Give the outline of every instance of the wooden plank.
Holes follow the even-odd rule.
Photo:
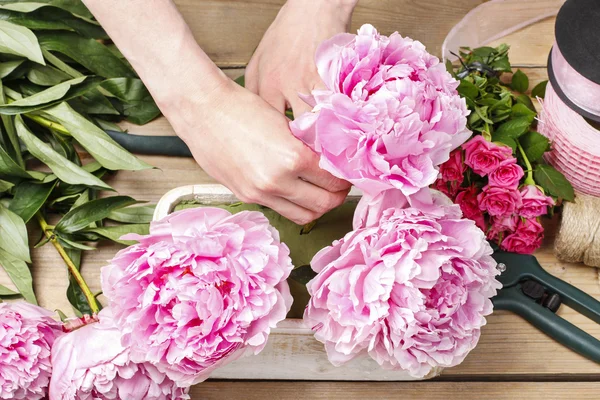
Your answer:
[[[586,400],[598,399],[600,388],[600,382],[464,382],[390,383],[357,383],[347,382],[343,383],[325,382],[275,382],[263,381],[253,382],[207,381],[192,388],[191,393],[192,400],[212,400],[231,399],[260,400],[266,399],[279,400],[298,400],[302,399],[319,400],[386,400],[391,399],[414,400],[450,400],[454,399],[467,400],[479,400],[483,399],[504,400],[524,399],[533,400],[569,400],[573,399]]]
[[[264,33],[277,14],[284,0],[174,0],[191,28],[199,44],[219,66],[241,66],[246,65]],[[445,0],[431,1],[377,0],[361,0],[355,10],[351,30],[354,31],[364,23],[371,23],[386,35],[395,31],[423,42],[431,52],[438,54],[445,35],[470,9],[482,3],[485,0]]]

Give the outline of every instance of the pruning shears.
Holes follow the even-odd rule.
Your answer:
[[[583,315],[600,324],[600,302],[591,296],[562,280],[545,271],[534,256],[511,253],[496,250],[493,255],[498,264],[501,274],[498,279],[504,286],[492,300],[496,309],[511,311],[519,315],[546,334],[565,346],[593,361],[600,364],[600,341],[594,337],[556,314],[562,303],[566,305]]]

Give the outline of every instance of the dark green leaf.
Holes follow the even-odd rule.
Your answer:
[[[121,244],[129,246],[136,243],[136,241],[126,240],[119,239],[125,234],[134,233],[142,235],[147,235],[149,232],[149,224],[125,224],[127,225],[110,226],[91,228],[87,229],[86,232],[92,232],[97,234],[105,238]]]
[[[44,57],[47,61],[58,69],[65,73],[74,78],[85,76],[85,75],[73,68],[56,56],[49,51],[42,48],[42,53]]]
[[[454,67],[452,63],[448,58],[445,63],[445,65],[447,72],[451,74],[452,76],[456,78],[456,75],[454,71]]]
[[[531,110],[529,107],[522,103],[516,103],[512,108],[511,113],[511,117],[514,118],[518,118],[522,117],[527,119],[531,124],[535,118],[537,114],[536,112]]]
[[[309,265],[305,265],[296,268],[291,271],[289,278],[294,280],[304,285],[305,285],[317,275],[312,269]]]
[[[5,20],[23,26],[32,30],[61,30],[74,31],[86,37],[98,39],[104,39],[108,36],[101,27],[95,24],[73,15],[63,10],[51,7],[43,7],[27,13],[7,10],[5,6],[0,12],[0,20]]]
[[[130,122],[141,125],[150,121],[160,115],[160,111],[150,94],[140,79],[134,78],[114,78],[104,81],[101,85],[101,87],[123,102],[123,113]]]
[[[27,262],[31,262],[28,244],[28,238],[25,223],[19,216],[0,204],[0,248],[8,252],[14,257],[19,260]]]
[[[107,218],[118,222],[134,224],[144,224],[149,223],[153,220],[153,216],[155,208],[155,205],[148,205],[146,206],[140,206],[123,208],[110,212]]]
[[[20,294],[18,293],[13,291],[5,286],[1,285],[0,286],[0,296],[14,296]]]
[[[92,174],[86,171],[61,155],[57,152],[48,144],[42,141],[29,131],[19,115],[15,120],[18,135],[25,145],[32,156],[38,159],[48,166],[59,179],[67,183],[74,185],[78,184],[112,190],[112,188]]]
[[[71,274],[69,272],[69,285],[66,293],[69,301],[75,310],[82,314],[86,314],[91,315],[92,311],[83,292]],[[67,254],[78,270],[80,270],[81,262],[82,251],[75,249],[66,249]]]
[[[569,201],[574,201],[574,192],[573,188],[569,182],[564,176],[564,175],[549,165],[543,164],[538,164],[534,171],[534,178],[537,184],[541,186],[546,192],[553,196]]]
[[[3,134],[5,134],[5,138],[4,140],[7,145],[7,152],[14,161],[20,166],[25,166],[22,156],[21,152],[21,148],[16,132],[13,119],[11,116],[4,115],[0,115],[4,128]],[[4,91],[4,87],[0,80],[0,107],[8,102],[7,101]]]
[[[88,227],[92,223],[104,219],[109,215],[111,211],[125,207],[139,202],[128,196],[114,196],[111,197],[93,200],[78,207],[68,212],[58,223],[55,228],[56,231],[62,233],[74,233]]]
[[[75,33],[58,31],[50,33],[42,33],[38,35],[39,44],[44,50],[58,52],[67,56],[83,66],[95,74],[106,78],[129,77],[135,77],[135,73],[121,60],[112,53],[107,47],[95,40],[90,38],[83,38]]]
[[[240,76],[233,81],[237,83],[237,84],[243,87],[245,87],[245,75],[242,75]]]
[[[64,126],[68,131],[102,166],[110,170],[139,170],[151,168],[150,166],[133,155],[124,149],[110,138],[106,133],[91,122],[76,112],[66,103],[61,103],[56,106],[42,111]]]
[[[13,183],[2,180],[0,180],[0,193],[2,193],[10,190],[14,185]]]
[[[41,184],[28,181],[24,181],[18,185],[15,192],[14,199],[11,203],[9,209],[19,216],[27,223],[44,204],[55,186],[56,182]]]
[[[550,146],[549,140],[544,136],[539,133],[534,131],[530,131],[521,137],[519,141],[524,150],[529,161],[532,162],[538,161],[549,148]]]
[[[121,114],[117,111],[110,101],[97,89],[94,89],[89,91],[79,98],[71,100],[70,104],[75,110],[79,110],[85,114],[119,115]]]
[[[6,6],[9,5],[13,5],[12,10],[16,6],[20,6],[21,12],[30,12],[36,10],[44,5],[49,6],[56,7],[87,19],[93,18],[92,14],[87,9],[83,3],[79,0],[0,0],[0,5]],[[34,3],[30,11],[25,11],[27,3]]]
[[[521,104],[525,106],[535,113],[537,116],[537,112],[533,103],[531,99],[528,95],[524,94],[520,94],[516,99],[518,104]]]
[[[27,74],[27,78],[33,83],[37,85],[46,86],[52,86],[57,85],[65,81],[68,81],[71,77],[67,74],[53,67],[49,66],[44,66],[35,64],[28,70]]]
[[[0,52],[24,57],[40,64],[45,64],[43,58],[38,40],[33,32],[27,28],[6,21],[0,20]]]
[[[30,303],[37,304],[37,301],[33,289],[31,273],[28,266],[24,261],[20,260],[8,252],[3,250],[0,247],[0,264],[16,287],[20,294]]]
[[[528,90],[529,84],[529,80],[526,74],[524,73],[519,69],[513,74],[511,83],[510,85],[512,89],[520,93],[524,93]]]
[[[458,93],[463,97],[468,98],[474,100],[479,94],[479,89],[472,83],[467,80],[463,79],[464,80],[461,80],[457,89]]]
[[[519,117],[507,121],[501,124],[496,130],[493,134],[493,140],[502,142],[504,138],[517,139],[522,135],[527,132],[531,124],[531,121],[529,117]]]
[[[546,88],[548,83],[548,79],[539,83],[532,89],[531,96],[535,98],[535,97],[539,97],[543,99],[545,96]]]
[[[0,145],[0,174],[10,176],[22,178],[32,178],[32,175],[19,165],[8,155],[4,149]]]
[[[78,242],[74,240],[69,239],[63,236],[64,235],[57,234],[58,239],[61,244],[65,249],[67,248],[76,250],[80,250],[89,251],[96,250],[96,248]]]
[[[99,77],[79,77],[59,84],[25,98],[15,101],[10,104],[0,106],[0,114],[11,115],[26,113],[43,109],[81,95],[94,88],[103,80]]]

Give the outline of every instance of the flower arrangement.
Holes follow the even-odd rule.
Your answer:
[[[553,213],[553,208],[563,200],[573,200],[573,188],[561,173],[543,161],[543,154],[551,148],[547,138],[533,130],[537,113],[530,98],[525,93],[529,87],[529,81],[526,75],[520,71],[514,72],[509,83],[502,82],[502,73],[511,71],[506,45],[495,48],[485,47],[472,50],[466,48],[461,54],[461,65],[454,75],[461,80],[458,90],[471,111],[467,126],[474,132],[474,136],[460,148],[453,151],[448,161],[441,165],[439,178],[432,186],[449,196],[462,210],[465,216],[475,221],[480,228],[486,232],[487,238],[505,251],[529,254],[541,246],[544,231],[539,218]],[[543,97],[546,82],[542,82],[531,91],[534,96]],[[448,69],[454,73],[453,67],[449,64]]]

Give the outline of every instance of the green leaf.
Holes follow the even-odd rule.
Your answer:
[[[234,80],[234,82],[243,87],[245,87],[245,75],[242,75],[240,76]]]
[[[29,131],[19,115],[15,120],[18,135],[25,145],[32,156],[38,159],[48,166],[59,179],[67,183],[74,185],[78,184],[95,187],[108,190],[112,190],[112,188],[92,174],[83,169],[64,157],[53,149],[50,145],[42,141]]]
[[[8,252],[17,259],[27,262],[31,262],[28,244],[28,238],[25,223],[19,216],[0,204],[0,248]]]
[[[82,314],[92,315],[92,311],[83,292],[71,274],[69,272],[69,285],[66,294],[69,301],[75,310]],[[73,262],[76,268],[80,271],[81,265],[81,261],[82,251],[77,249],[65,249],[69,257]]]
[[[1,285],[0,286],[0,296],[14,296],[20,294],[18,293],[13,291],[5,286]]]
[[[13,102],[9,104],[0,106],[0,114],[11,115],[26,113],[39,110],[58,104],[62,102],[81,95],[99,85],[102,80],[100,77],[80,77],[66,81],[35,94]]]
[[[493,134],[493,140],[502,142],[504,138],[516,139],[528,131],[531,124],[531,121],[529,117],[518,117],[513,119],[512,119],[505,122],[500,125]]]
[[[528,95],[524,94],[520,94],[522,95],[518,95],[516,99],[518,104],[521,104],[525,106],[535,113],[537,116],[537,112],[533,103],[531,99]]]
[[[97,249],[94,247],[92,247],[67,238],[59,234],[57,234],[58,239],[63,247],[78,250],[91,251]]]
[[[117,111],[110,101],[97,89],[93,89],[83,95],[80,98],[71,100],[70,105],[76,110],[81,110],[83,114],[92,114],[115,115],[120,115],[119,111]]]
[[[51,64],[58,69],[65,73],[74,78],[85,76],[85,75],[73,68],[63,61],[58,57],[54,55],[49,51],[42,49],[42,53],[45,59]]]
[[[291,271],[289,278],[294,280],[304,285],[305,285],[317,275],[312,269],[309,265],[305,265],[296,268]]]
[[[0,193],[2,193],[10,190],[14,185],[13,183],[6,181],[0,179]]]
[[[86,232],[92,232],[97,234],[105,238],[113,241],[117,243],[129,246],[136,243],[136,241],[126,240],[121,240],[120,238],[125,235],[130,233],[134,233],[142,235],[147,235],[149,232],[149,224],[128,224],[124,225],[100,227],[86,229]]]
[[[462,80],[461,80],[457,89],[458,93],[463,97],[468,98],[473,100],[476,99],[479,94],[479,90],[474,84],[469,81],[465,79],[464,79]]]
[[[93,200],[86,203],[68,212],[56,225],[55,231],[62,233],[74,233],[88,227],[92,223],[104,219],[109,215],[111,211],[125,207],[139,202],[132,198],[127,196],[114,196],[111,197]]]
[[[545,96],[546,88],[548,83],[548,79],[539,83],[532,89],[531,96],[535,98],[539,97],[543,99]]]
[[[531,110],[528,106],[522,103],[516,103],[512,108],[511,113],[511,117],[514,118],[518,118],[523,117],[527,119],[531,124],[535,118],[537,114],[536,112]]]
[[[538,164],[534,171],[534,178],[537,184],[541,186],[546,192],[553,196],[569,201],[574,201],[574,192],[573,188],[569,182],[564,176],[564,175],[551,166],[544,164]]]
[[[511,83],[510,85],[512,89],[516,91],[521,93],[525,93],[528,89],[529,85],[529,80],[526,74],[524,73],[519,69],[513,74]]]
[[[535,131],[530,131],[521,137],[519,141],[524,150],[527,157],[530,162],[535,162],[542,158],[543,154],[549,149],[550,145],[548,138]]]
[[[58,105],[42,111],[64,126],[75,139],[104,167],[110,170],[138,170],[147,169],[152,167],[131,154],[110,138],[105,132],[88,120],[76,112],[66,103],[61,103]]]
[[[33,304],[38,304],[33,290],[32,277],[29,268],[25,262],[17,258],[10,253],[0,248],[0,263],[9,277],[16,287],[19,292],[24,298],[24,299]]]
[[[52,86],[57,85],[65,81],[68,81],[71,77],[67,74],[53,67],[49,66],[44,66],[35,64],[28,71],[26,76],[32,83],[43,86]]]
[[[20,66],[23,64],[23,60],[16,60],[12,61],[8,61],[0,63],[0,79],[3,79],[8,76],[12,73]]]
[[[6,5],[12,5],[21,4],[21,7],[25,8],[24,4],[31,3],[36,4],[38,9],[43,5],[55,7],[59,8],[79,16],[89,19],[93,18],[92,14],[89,11],[83,3],[79,0],[0,0],[0,4],[6,7]]]
[[[142,224],[149,223],[153,220],[153,216],[156,205],[147,205],[145,206],[140,206],[123,208],[113,211],[108,214],[107,218],[118,222],[134,224]]]
[[[105,46],[101,43],[93,39],[81,37],[75,33],[58,31],[50,33],[42,33],[38,35],[39,45],[45,50],[58,52],[67,56],[83,66],[95,74],[106,78],[129,77],[135,77],[135,73],[120,59]]]
[[[6,21],[0,20],[0,52],[21,56],[38,63],[44,65],[45,63],[43,58],[38,40],[33,32],[27,28]]]
[[[142,125],[150,121],[160,115],[160,111],[153,99],[141,80],[136,78],[115,78],[104,81],[101,85],[101,87],[123,102],[123,113],[131,123]]]
[[[10,176],[22,178],[32,178],[32,175],[19,165],[8,155],[4,149],[0,145],[0,174]]]
[[[5,115],[0,115],[4,128],[5,142],[8,148],[8,152],[7,152],[10,156],[19,166],[24,167],[25,165],[22,156],[21,152],[21,148],[16,132],[13,119],[12,117]],[[6,104],[7,100],[4,91],[4,87],[0,80],[0,107],[5,104]]]
[[[26,224],[45,203],[56,184],[56,181],[51,183],[42,184],[29,181],[24,181],[18,185],[15,192],[14,199],[11,203],[9,209],[22,218]]]

